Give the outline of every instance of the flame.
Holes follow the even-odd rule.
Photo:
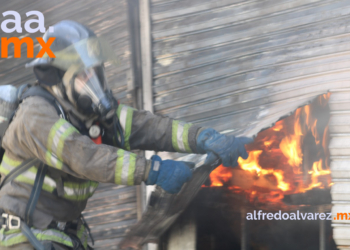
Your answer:
[[[294,129],[294,135],[297,136],[302,136],[303,134],[301,126],[300,118],[301,112],[302,111],[299,107],[299,109],[297,109],[294,116],[295,116]],[[308,115],[306,120],[310,119],[308,117],[309,115],[306,113],[310,112],[306,110],[308,109],[304,109],[304,112]]]
[[[316,144],[320,144],[321,141],[320,140],[319,135],[317,129],[317,120],[315,120],[313,126],[311,128],[312,135],[314,136]]]
[[[259,158],[260,154],[264,151],[260,150],[255,150],[257,151],[253,151],[249,152],[249,157],[245,160],[241,158],[238,159],[238,162],[241,168],[242,169],[250,172],[255,173],[259,176],[263,175],[264,176],[272,174],[276,177],[278,183],[277,187],[283,191],[285,191],[289,190],[289,184],[283,181],[283,172],[278,170],[274,171],[273,169],[263,169],[259,164]]]
[[[300,136],[293,135],[283,138],[280,144],[280,148],[283,154],[288,158],[288,162],[291,166],[298,167],[302,163],[302,159],[303,155],[301,151],[300,142]]]
[[[283,175],[283,171],[281,170],[275,170],[273,173],[276,177],[278,181],[278,185],[277,186],[280,190],[285,191],[289,190],[290,188],[290,187],[289,183],[284,182],[283,179],[284,178]]]
[[[306,120],[306,124],[309,124],[310,122],[310,106],[308,105],[304,107],[304,111],[306,116],[305,122]]]
[[[239,191],[246,193],[250,201],[257,200],[264,202],[279,202],[287,194],[302,192],[315,188],[328,188],[332,185],[330,176],[329,163],[329,152],[328,148],[329,138],[329,134],[328,125],[324,125],[324,118],[321,125],[318,118],[321,108],[327,109],[330,93],[319,96],[312,104],[297,109],[294,114],[284,119],[277,122],[274,126],[259,133],[252,144],[246,146],[249,155],[246,160],[239,158],[238,160],[239,168],[245,171],[248,176],[247,181],[251,182],[248,189],[238,186],[234,177],[235,169],[221,166],[216,169],[211,173],[210,178],[212,187],[224,187],[235,192]],[[311,154],[304,150],[310,148],[313,150]],[[314,111],[317,106],[318,113]],[[316,161],[310,163],[316,157]],[[310,140],[315,142],[310,144]]]
[[[218,167],[211,173],[212,177],[211,180],[211,185],[217,187],[223,186],[224,184],[225,183],[229,181],[232,177],[232,173],[230,170],[230,169],[223,167]]]
[[[241,169],[246,170],[252,172],[256,172],[259,176],[262,169],[259,165],[258,160],[259,156],[262,152],[262,150],[259,150],[255,151],[249,152],[249,155],[247,159],[245,160],[241,158],[238,159],[238,162],[241,168]]]
[[[318,161],[313,163],[313,164],[312,170],[307,173],[311,174],[312,183],[309,186],[309,187],[304,190],[309,190],[318,187],[324,187],[324,183],[320,182],[319,179],[320,176],[330,175],[331,171],[327,169],[328,170],[325,170],[322,168],[323,164],[323,160],[321,159]],[[330,182],[329,184],[331,184]]]
[[[272,146],[270,145],[274,142],[272,141],[264,141],[264,145],[267,147]]]
[[[274,130],[272,131],[277,131],[275,132],[280,131],[283,129],[283,122],[282,121],[278,121],[272,129]]]

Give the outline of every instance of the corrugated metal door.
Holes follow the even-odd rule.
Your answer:
[[[236,134],[255,134],[262,128],[268,126],[312,97],[331,88],[349,87],[350,45],[350,5],[349,1],[301,0],[262,1],[220,0],[216,1],[206,0],[177,0],[171,1],[151,0],[151,31],[152,35],[154,111],[158,113]]]
[[[333,211],[347,212],[349,201],[349,174],[347,174],[349,159],[349,110],[350,64],[350,2],[346,0],[276,0],[216,0],[176,0],[172,1],[158,0],[151,0],[153,71],[154,112],[235,134],[253,135],[312,99],[317,95],[330,90],[333,94],[330,101],[331,111],[330,129],[331,133],[330,149],[333,181],[332,194],[335,205]],[[334,238],[338,245],[350,245],[348,223],[341,221],[334,221]]]
[[[331,171],[333,185],[331,190],[333,207],[332,208],[332,215],[333,237],[338,246],[343,246],[339,249],[350,249],[350,215],[342,218],[336,213],[343,214],[343,215],[350,212],[350,133],[350,88],[344,88],[332,92],[329,103],[330,107],[331,115],[329,127],[332,138],[329,148],[332,156],[331,161]]]
[[[127,95],[129,80],[132,76],[130,53],[131,53],[129,32],[128,29],[128,19],[127,2],[123,0],[102,0],[98,1],[90,0],[52,0],[48,1],[44,0],[14,0],[10,1],[1,1],[0,13],[10,10],[14,10],[20,13],[22,20],[22,27],[27,19],[25,13],[34,10],[41,11],[45,17],[45,28],[56,23],[61,20],[67,19],[74,20],[86,25],[96,32],[97,35],[105,37],[112,45],[116,54],[120,58],[120,63],[116,66],[113,65],[107,66],[107,77],[112,89],[114,93],[121,102],[129,105],[133,105],[131,96]],[[100,184],[99,188],[89,202],[86,209],[85,214],[87,220],[91,227],[96,243],[96,249],[115,249],[119,240],[124,234],[126,229],[137,220],[136,203],[136,187],[118,187],[114,185]],[[0,84],[11,84],[18,85],[26,83],[33,83],[35,79],[31,69],[25,69],[23,65],[31,59],[26,59],[26,46],[22,46],[22,59],[13,59],[13,48],[9,47],[10,59],[0,58]],[[36,37],[41,37],[42,33],[32,34],[21,33],[5,34],[0,32],[0,37],[10,37],[14,36],[21,37],[25,36]],[[38,51],[38,46],[36,46],[35,56]],[[1,21],[5,19],[1,15]]]

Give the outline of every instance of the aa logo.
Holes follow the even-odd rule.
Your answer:
[[[10,44],[14,44],[14,58],[21,58],[21,52],[22,46],[24,43],[27,47],[27,58],[34,58],[34,42],[32,38],[28,37],[19,38],[17,37],[1,37],[1,58],[8,58],[8,49]],[[13,16],[13,19],[8,19],[4,20],[1,24],[1,30],[5,33],[22,33],[23,31],[21,24],[21,17],[19,13],[15,11],[7,11],[1,14],[4,16],[2,17]],[[37,33],[35,32],[45,33],[46,29],[44,23],[44,16],[41,12],[37,11],[31,11],[26,13],[27,17],[34,15],[38,18],[25,21],[24,27],[25,31],[29,33]],[[45,42],[40,36],[36,39],[41,46],[41,50],[39,52],[35,57],[40,58],[44,56],[45,54],[51,58],[55,58],[54,54],[50,48],[51,44],[54,42],[55,38],[50,38]],[[49,27],[49,33],[54,31],[53,27]],[[37,26],[34,29],[33,26]]]

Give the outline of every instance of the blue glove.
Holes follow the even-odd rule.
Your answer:
[[[218,156],[221,159],[224,166],[227,167],[231,166],[234,167],[238,165],[237,161],[239,156],[244,159],[248,159],[248,154],[245,148],[245,144],[253,143],[253,139],[246,137],[237,137],[224,135],[219,133],[215,130],[211,128],[209,128],[202,131],[197,137],[197,149],[198,153],[208,154],[206,161],[206,163],[210,163],[215,161]]]
[[[173,194],[178,193],[181,189],[184,183],[188,181],[192,178],[192,172],[189,167],[189,163],[179,161],[167,160],[162,161],[160,157],[154,154],[151,159],[152,163],[151,167],[146,184],[148,185],[152,185],[156,184],[163,188],[166,192]]]

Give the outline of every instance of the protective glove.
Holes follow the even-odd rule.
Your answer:
[[[206,159],[207,164],[215,161],[218,157],[221,159],[224,166],[227,167],[231,166],[234,167],[238,165],[237,161],[239,156],[244,159],[248,159],[248,154],[245,148],[245,144],[253,143],[253,139],[246,137],[237,137],[224,135],[211,128],[202,130],[197,137],[197,152],[203,154],[207,153],[208,155]]]
[[[190,163],[178,161],[168,160],[161,161],[163,160],[157,155],[153,155],[151,159],[151,166],[146,183],[148,185],[152,185],[156,184],[163,188],[166,192],[173,194],[178,193],[181,189],[184,183],[188,181],[192,178],[192,172],[189,167]]]

